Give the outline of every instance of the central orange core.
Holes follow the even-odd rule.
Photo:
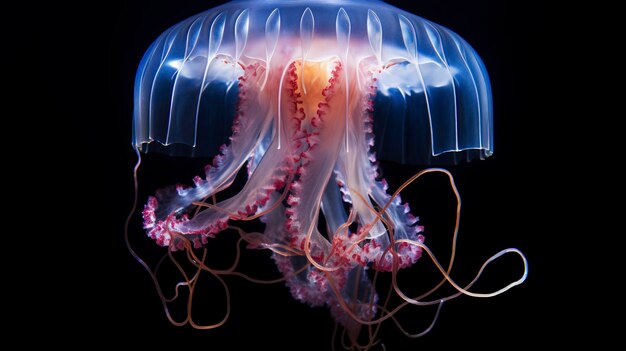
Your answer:
[[[309,118],[316,117],[319,103],[326,100],[322,93],[324,89],[328,87],[332,75],[332,71],[334,67],[334,60],[318,61],[306,61],[303,68],[302,61],[298,59],[295,63],[297,78],[297,91],[300,95],[299,99],[303,103],[298,105],[303,108],[306,115]]]

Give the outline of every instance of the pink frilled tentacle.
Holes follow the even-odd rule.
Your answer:
[[[241,73],[238,80],[238,102],[229,145],[223,145],[211,164],[205,167],[205,178],[196,176],[193,180],[195,186],[190,188],[179,186],[159,190],[154,197],[150,197],[143,211],[144,225],[150,237],[156,240],[159,245],[170,246],[174,249],[181,248],[183,243],[176,239],[172,244],[173,233],[186,235],[193,242],[195,247],[200,247],[206,240],[225,228],[229,218],[254,213],[258,207],[264,205],[271,192],[284,186],[284,180],[290,169],[284,168],[274,169],[273,176],[268,178],[266,174],[255,178],[264,178],[266,184],[256,188],[248,187],[248,192],[237,199],[239,203],[234,200],[216,205],[224,210],[203,211],[190,220],[186,212],[194,202],[200,201],[222,190],[230,185],[238,171],[257,147],[272,121],[272,105],[266,102],[274,97],[270,91],[260,92],[257,87],[266,73],[265,68],[260,62],[254,62],[245,66],[226,59],[213,61],[228,65],[233,65],[233,69]],[[250,184],[258,185],[259,181]]]
[[[318,230],[317,225],[323,193],[321,189],[326,188],[330,178],[340,150],[344,128],[343,120],[337,116],[344,116],[345,107],[345,89],[336,89],[342,85],[341,65],[339,61],[331,62],[330,77],[326,85],[321,91],[320,101],[304,102],[298,83],[298,76],[293,66],[288,73],[291,110],[293,114],[291,122],[295,127],[295,133],[291,141],[294,153],[295,178],[286,201],[284,228],[290,246],[303,252],[308,251],[310,258],[320,264],[329,255],[330,243]],[[308,264],[307,257],[298,256],[294,257],[273,255],[279,270],[288,277],[287,284],[295,299],[318,307],[333,298],[329,278],[343,286],[348,270],[343,268],[329,272],[309,266],[301,274],[294,274],[299,269]],[[309,247],[305,247],[308,239]]]
[[[387,192],[388,185],[384,179],[378,180],[378,170],[375,154],[369,150],[374,145],[373,122],[373,98],[376,93],[376,75],[383,71],[373,62],[363,61],[360,69],[362,85],[359,90],[363,92],[356,108],[360,118],[352,118],[350,128],[355,133],[348,133],[349,145],[356,146],[357,152],[342,152],[335,169],[336,178],[344,201],[350,203],[356,214],[356,222],[360,225],[357,234],[360,244],[355,246],[351,241],[357,240],[346,236],[338,237],[337,247],[347,247],[349,251],[346,255],[355,262],[362,265],[372,263],[372,267],[378,270],[389,271],[393,269],[395,256],[397,268],[405,268],[415,263],[421,255],[420,246],[404,243],[391,245],[398,239],[407,239],[422,243],[425,239],[421,233],[424,227],[416,225],[418,218],[412,215],[408,203],[402,204],[399,196],[392,199]],[[378,218],[375,209],[381,209],[387,205],[386,211],[382,214],[393,227],[393,231]]]

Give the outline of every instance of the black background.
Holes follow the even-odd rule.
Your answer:
[[[188,326],[174,327],[166,319],[149,276],[129,254],[123,240],[123,224],[132,202],[132,168],[137,159],[130,144],[134,77],[141,56],[155,38],[168,27],[192,15],[222,3],[203,1],[154,1],[94,2],[83,7],[56,5],[49,9],[56,14],[47,16],[44,9],[39,42],[49,55],[48,64],[61,68],[44,80],[50,94],[51,127],[65,135],[50,143],[42,165],[49,169],[60,190],[57,198],[73,204],[54,209],[64,215],[52,220],[70,223],[62,233],[72,239],[61,241],[47,238],[44,242],[55,268],[36,285],[48,292],[35,298],[43,306],[40,311],[58,343],[75,343],[77,333],[94,345],[117,345],[121,343],[145,347],[173,345],[179,348],[234,349],[329,350],[333,322],[326,308],[311,308],[293,300],[284,285],[258,285],[237,279],[227,279],[232,294],[232,316],[223,327],[210,331],[197,331]],[[485,300],[463,296],[445,305],[434,329],[424,337],[413,341],[402,336],[390,322],[382,331],[387,350],[426,349],[460,347],[500,349],[511,343],[517,347],[538,345],[543,338],[559,345],[569,340],[556,331],[567,317],[556,304],[564,292],[556,288],[558,270],[551,264],[556,242],[564,235],[558,227],[558,205],[551,199],[557,183],[555,159],[544,157],[543,150],[550,150],[547,132],[550,119],[544,106],[548,83],[545,61],[538,58],[546,40],[543,8],[529,1],[449,0],[424,0],[408,4],[397,1],[387,2],[452,29],[468,41],[484,60],[492,83],[495,117],[495,155],[487,160],[447,167],[455,176],[464,203],[454,278],[466,283],[489,256],[506,247],[518,247],[529,257],[529,280],[503,295]],[[427,176],[402,194],[426,226],[427,243],[443,263],[448,259],[454,200],[442,176]],[[208,160],[189,160],[147,155],[140,176],[140,206],[156,188],[178,182],[188,182]],[[487,271],[480,289],[491,291],[517,278],[521,273],[520,262],[510,256]],[[393,188],[421,168],[382,163],[383,172]],[[144,238],[137,217],[131,223],[131,235],[138,251],[154,259],[154,244]],[[247,270],[272,278],[273,264],[264,254],[250,253]],[[416,331],[428,324],[435,310],[427,308],[400,317],[409,329]],[[432,278],[431,270],[420,268],[408,278],[407,286],[420,286],[421,275]],[[229,257],[228,252],[216,252],[216,262]],[[424,258],[417,265],[431,265]]]

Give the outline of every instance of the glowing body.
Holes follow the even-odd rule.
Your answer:
[[[375,156],[406,163],[430,162],[438,157],[483,158],[492,153],[492,115],[489,82],[484,66],[470,45],[447,29],[378,1],[234,1],[188,19],[169,29],[155,41],[144,56],[137,74],[135,93],[134,144],[139,150],[209,155],[224,142],[204,176],[194,178],[195,187],[165,188],[149,199],[142,215],[149,236],[172,250],[198,248],[227,227],[229,222],[260,217],[265,224],[264,234],[245,237],[256,248],[269,248],[295,299],[314,305],[328,305],[337,321],[347,327],[374,319],[377,313],[376,296],[365,270],[394,271],[414,264],[422,253],[424,236],[407,203],[388,194],[385,180],[379,178]],[[213,205],[204,201],[229,186],[240,168],[247,163],[248,181],[238,194]],[[320,233],[317,223],[321,210],[328,226]],[[408,131],[396,125],[415,128],[415,138],[405,138]],[[376,113],[379,106],[385,106],[383,115]],[[193,214],[198,205],[202,210]]]

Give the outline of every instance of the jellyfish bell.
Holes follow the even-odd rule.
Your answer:
[[[493,124],[490,86],[485,67],[476,53],[461,37],[446,28],[379,1],[255,1],[237,0],[196,15],[168,29],[151,45],[141,61],[136,75],[133,144],[138,151],[214,157],[202,175],[193,178],[193,185],[163,188],[148,199],[143,211],[143,226],[158,245],[191,252],[210,244],[210,239],[238,221],[259,219],[266,224],[263,233],[240,233],[251,247],[272,250],[274,260],[294,298],[314,306],[328,305],[336,321],[356,335],[360,326],[383,321],[393,315],[390,309],[381,305],[366,270],[394,273],[415,263],[426,250],[441,271],[445,279],[461,293],[479,296],[455,284],[424,244],[423,228],[407,203],[400,201],[399,190],[390,195],[386,181],[380,177],[377,158],[408,164],[432,164],[488,157],[493,151]],[[248,179],[236,195],[214,203],[206,200],[231,186],[236,175],[246,165]],[[425,303],[399,293],[408,304],[439,304],[446,299]],[[193,259],[200,270],[211,270],[198,259]],[[325,218],[326,228],[318,228],[320,213]],[[509,287],[524,281],[525,275]]]
[[[221,89],[236,95],[236,82],[242,74],[245,65],[254,62],[260,65],[262,79],[258,85],[263,94],[258,97],[271,101],[280,98],[276,94],[288,64],[297,60],[312,61],[337,58],[344,63],[344,75],[354,74],[356,82],[345,81],[344,85],[362,89],[352,91],[362,95],[363,79],[368,69],[386,68],[377,74],[377,91],[388,97],[400,93],[392,99],[395,109],[405,109],[398,100],[408,96],[414,96],[417,107],[404,112],[408,121],[427,115],[428,139],[400,147],[405,153],[423,155],[422,145],[427,145],[431,155],[480,149],[479,157],[486,157],[493,151],[491,96],[486,70],[477,54],[462,38],[445,28],[379,1],[233,1],[183,21],[164,32],[147,51],[138,69],[136,84],[134,143],[143,150],[149,150],[156,142],[167,146],[180,144],[192,146],[195,156],[214,156],[216,140],[225,142],[223,134],[231,128],[228,123],[211,126],[202,123],[197,115],[207,115],[203,108],[210,103],[229,109],[228,118],[232,119],[233,101],[210,101],[217,93],[213,91],[220,82],[225,85]],[[389,147],[376,146],[389,158],[395,158]],[[426,163],[415,155],[403,163]],[[203,129],[211,129],[210,134],[202,135]]]

